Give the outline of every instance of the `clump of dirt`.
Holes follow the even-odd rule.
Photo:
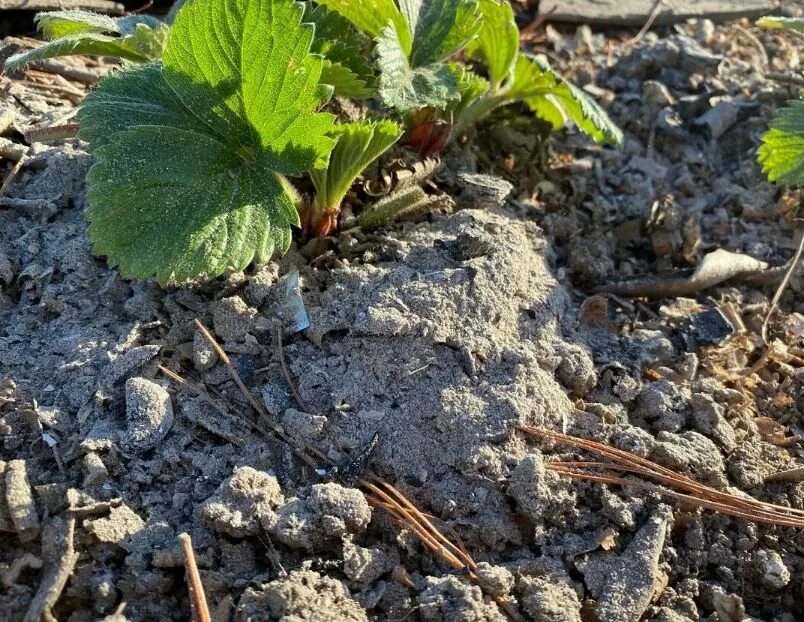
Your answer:
[[[541,426],[609,443],[717,488],[804,510],[804,486],[791,474],[802,464],[804,326],[800,276],[793,279],[769,328],[775,349],[767,350],[758,337],[776,285],[734,280],[687,296],[632,301],[597,290],[616,277],[688,268],[715,247],[744,252],[777,267],[789,259],[795,243],[791,222],[797,194],[766,185],[750,153],[773,105],[792,95],[788,87],[770,82],[754,47],[734,35],[734,28],[699,22],[625,44],[626,35],[546,30],[542,43],[569,74],[604,101],[629,136],[623,151],[594,147],[571,133],[540,146],[520,122],[480,128],[474,142],[452,146],[434,183],[464,210],[415,218],[372,235],[345,230],[331,253],[310,262],[297,249],[271,265],[176,289],[122,279],[93,253],[85,232],[87,155],[78,141],[33,147],[0,210],[0,612],[48,613],[68,620],[180,620],[190,613],[177,534],[190,532],[211,607],[219,620],[507,620],[497,601],[508,600],[525,619],[577,622],[594,614],[599,620],[797,619],[796,603],[804,596],[804,543],[799,532],[665,503],[657,493],[570,480],[548,468],[550,460],[578,453],[521,435],[519,426]],[[455,573],[348,482],[367,472],[386,479],[450,529],[478,562],[476,585]],[[194,327],[196,317],[213,330],[252,394],[292,442],[314,446],[340,469],[312,468],[265,430],[215,351]],[[15,145],[26,128],[73,110],[74,105],[13,82],[14,121],[3,131]],[[287,280],[297,269],[310,329],[285,333]],[[790,70],[795,42],[779,34],[759,34],[776,71]],[[717,311],[718,331],[690,330],[690,316],[702,327]],[[191,382],[182,386],[158,371],[161,364]]]

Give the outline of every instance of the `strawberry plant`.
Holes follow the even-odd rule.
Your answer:
[[[250,0],[179,0],[164,22],[141,15],[114,19],[76,10],[39,14],[38,25],[49,42],[11,58],[6,67],[17,68],[32,60],[68,54],[116,56],[127,62],[123,70],[103,79],[79,110],[80,136],[97,159],[89,174],[89,234],[97,250],[126,276],[155,277],[162,283],[213,277],[288,250],[294,226],[320,237],[336,231],[342,202],[359,175],[398,140],[403,130],[393,117],[406,122],[409,140],[423,155],[440,151],[448,140],[500,107],[519,102],[557,128],[571,122],[596,141],[618,144],[623,137],[604,112],[585,92],[560,78],[543,60],[520,53],[519,34],[510,4],[493,0]],[[356,123],[337,124],[326,108],[333,94],[354,99],[378,99],[368,108],[382,116]],[[389,198],[357,223],[376,228],[387,214],[404,213],[410,195],[417,206],[428,203],[424,191],[413,187]],[[300,195],[289,179],[308,174],[315,192],[311,202]]]
[[[804,184],[804,99],[792,100],[787,107],[782,108],[770,125],[770,129],[764,135],[758,153],[759,161],[771,181],[779,181],[799,185]],[[788,29],[804,33],[804,19],[773,17],[765,17],[758,21],[758,25],[771,29]]]
[[[379,157],[398,140],[401,132],[400,127],[392,121],[378,121],[346,124],[336,126],[332,135],[337,141],[326,168],[313,170],[310,174],[316,193],[307,219],[318,237],[327,236],[335,230],[341,203],[352,185],[363,170]]]
[[[335,141],[330,135],[335,117],[320,110],[333,89],[319,84],[323,60],[310,52],[314,27],[302,22],[303,6],[290,0],[193,0],[177,13],[161,64],[148,63],[108,77],[86,100],[80,112],[80,134],[98,159],[89,174],[89,232],[98,253],[104,255],[125,274],[140,277],[156,276],[160,282],[187,280],[199,276],[214,277],[228,268],[243,269],[254,260],[268,262],[275,250],[286,252],[291,242],[291,226],[299,226],[298,196],[287,178],[326,166]]]

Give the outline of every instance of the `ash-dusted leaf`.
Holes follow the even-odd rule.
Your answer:
[[[396,27],[402,48],[406,56],[411,53],[411,32],[404,17],[397,6],[395,0],[316,0],[316,2],[341,15],[354,25],[357,29],[372,38],[378,37],[391,22]]]
[[[479,0],[479,10],[482,17],[482,26],[476,38],[467,46],[467,53],[469,57],[482,59],[488,67],[488,74],[493,88],[497,89],[511,77],[519,52],[519,32],[510,3],[506,0]]]
[[[331,153],[328,167],[311,171],[311,178],[316,189],[315,208],[338,208],[349,189],[361,173],[373,162],[384,153],[399,139],[401,132],[399,125],[391,121],[374,121],[343,124],[335,126],[332,136],[337,140],[336,146]]]
[[[146,62],[159,58],[163,53],[169,31],[168,26],[153,18],[134,16],[114,18],[83,11],[64,11],[39,14],[36,19],[45,36],[54,40],[47,42],[36,48],[11,56],[4,64],[6,70],[17,70],[32,61],[78,54],[116,57],[133,62]]]
[[[191,0],[176,16],[162,64],[150,64],[105,78],[95,93],[89,96],[80,113],[81,136],[88,140],[98,160],[89,175],[90,231],[97,252],[104,255],[126,275],[147,278],[155,274],[160,282],[182,281],[200,276],[215,277],[227,269],[244,269],[252,260],[267,261],[275,251],[289,248],[292,225],[298,225],[297,196],[285,177],[325,165],[334,142],[327,136],[333,121],[332,115],[317,112],[324,90],[319,86],[322,58],[311,54],[312,26],[301,24],[302,6],[290,0]]]
[[[525,101],[537,116],[552,124],[558,130],[571,121],[583,132],[597,142],[606,142],[616,145],[622,144],[622,133],[595,100],[583,90],[562,78],[551,69],[547,63],[535,57],[520,55],[517,61],[512,85],[507,94],[508,99]]]
[[[410,63],[401,46],[395,25],[390,24],[377,39],[376,52],[380,69],[379,92],[385,104],[402,112],[417,108],[430,107],[444,109],[450,101],[455,101],[460,97],[454,76],[447,66],[442,64],[434,64],[413,68]]]
[[[757,22],[757,25],[764,28],[771,29],[784,29],[800,31],[804,31],[804,18],[796,18],[772,16],[761,17]]]
[[[333,86],[336,95],[361,99],[373,96],[376,92],[374,71],[370,62],[371,56],[368,51],[371,41],[361,33],[357,32],[349,21],[337,13],[329,10],[323,5],[314,6],[308,2],[305,6],[303,22],[315,24],[315,36],[310,50],[325,57],[325,61],[322,71],[321,83]]]
[[[162,22],[155,17],[146,15],[132,15],[115,18],[89,11],[77,10],[66,10],[38,13],[35,18],[38,28],[46,38],[50,40],[74,34],[92,32],[99,33],[125,35],[133,34],[140,23],[150,28],[157,28]]]
[[[12,56],[6,60],[4,66],[6,70],[18,69],[33,61],[64,56],[79,55],[109,56],[138,63],[148,62],[161,56],[168,34],[168,27],[163,24],[154,29],[141,25],[130,35],[120,37],[88,32],[70,35],[45,43],[38,47]]]
[[[771,181],[780,181],[793,184],[804,184],[804,100],[790,101],[790,106],[780,109],[778,115],[770,124],[771,129],[764,134],[759,151],[759,161]]]
[[[409,55],[411,66],[417,67],[445,60],[465,47],[477,34],[481,26],[477,0],[399,0],[400,9],[408,24],[412,35],[412,51]]]

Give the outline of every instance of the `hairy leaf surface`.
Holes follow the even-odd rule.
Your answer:
[[[771,129],[762,137],[762,144],[759,149],[759,161],[771,181],[778,181],[799,185],[804,184],[804,100],[791,101],[789,106],[781,109],[776,118],[770,123]]]
[[[409,56],[412,67],[418,67],[445,60],[465,47],[475,37],[481,26],[480,17],[477,10],[477,0],[399,0],[400,8],[409,26],[412,37],[412,50]]]
[[[482,26],[475,40],[469,43],[467,51],[470,58],[479,58],[485,61],[488,69],[488,74],[493,88],[497,89],[511,77],[519,52],[519,31],[515,22],[512,8],[508,1],[488,0],[480,0],[479,9],[482,16]]]
[[[410,55],[412,41],[411,32],[404,17],[394,0],[315,0],[320,4],[339,14],[348,20],[359,30],[372,38],[378,37],[391,22],[397,28],[400,44],[406,55]]]
[[[322,71],[321,83],[333,86],[336,95],[361,99],[373,96],[376,92],[376,79],[373,68],[369,61],[371,56],[368,51],[371,41],[366,37],[356,31],[350,22],[336,12],[328,10],[323,4],[315,6],[308,3],[305,7],[304,22],[315,24],[315,34],[311,51],[322,55],[325,59]]]
[[[442,64],[433,64],[420,67],[412,67],[401,45],[395,26],[391,24],[383,32],[377,40],[376,51],[380,68],[380,94],[385,104],[403,112],[416,108],[432,107],[442,109],[451,101],[457,100],[460,96],[454,76],[447,66]]]
[[[19,53],[6,60],[5,69],[12,70],[20,68],[32,61],[79,54],[117,57],[134,62],[146,62],[162,57],[170,28],[157,19],[149,16],[130,16],[114,18],[86,11],[56,11],[47,13],[41,13],[36,16],[38,26],[46,38],[51,40],[36,48]]]
[[[338,141],[331,154],[328,168],[311,171],[311,177],[317,193],[315,203],[319,208],[339,207],[349,189],[361,173],[395,143],[399,139],[401,132],[399,125],[391,121],[375,121],[343,124],[335,126],[332,136]]]
[[[89,96],[80,114],[81,137],[88,140],[99,161],[89,173],[90,231],[97,252],[104,255],[126,275],[146,278],[155,274],[161,283],[218,275],[227,269],[244,269],[252,260],[267,261],[275,250],[285,251],[290,244],[291,227],[299,222],[295,195],[284,176],[299,174],[325,165],[334,143],[326,134],[331,130],[333,115],[316,112],[328,90],[319,86],[322,58],[309,54],[314,28],[301,24],[302,6],[290,0],[191,0],[176,16],[162,64],[149,64],[105,78],[96,92]]]
[[[622,143],[622,132],[610,119],[607,114],[593,98],[580,88],[562,78],[552,70],[548,64],[535,57],[520,55],[515,68],[513,84],[507,94],[508,99],[524,101],[537,116],[549,122],[556,129],[563,128],[570,120],[583,132],[598,142],[607,142],[617,145]]]

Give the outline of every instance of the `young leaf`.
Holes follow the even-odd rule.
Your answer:
[[[429,64],[443,61],[460,51],[476,36],[481,26],[477,0],[399,0],[400,8],[409,26],[412,37],[412,52],[409,56],[412,67],[419,67]]]
[[[316,197],[313,208],[338,208],[357,177],[373,162],[392,146],[400,138],[401,128],[393,121],[374,121],[336,125],[331,135],[337,140],[335,147],[331,153],[328,167],[311,171],[311,178],[316,189]]]
[[[524,101],[537,116],[549,122],[554,128],[559,129],[571,121],[583,132],[598,142],[607,142],[617,145],[622,143],[622,132],[610,119],[607,114],[591,96],[573,84],[565,80],[553,71],[547,63],[535,57],[520,55],[515,68],[513,82],[505,97],[512,101]]]
[[[304,22],[315,24],[315,34],[311,51],[324,56],[325,60],[322,72],[321,82],[333,86],[335,95],[363,99],[373,96],[376,92],[374,71],[368,60],[370,56],[367,52],[370,42],[365,36],[357,32],[347,19],[321,5],[315,6],[308,3],[305,7]]]
[[[380,68],[379,92],[385,104],[402,112],[416,108],[431,107],[444,109],[449,102],[458,99],[459,95],[454,76],[447,66],[442,64],[434,64],[413,68],[410,63],[401,45],[396,28],[392,23],[378,37],[376,51]]]
[[[289,248],[292,226],[300,223],[295,203],[297,197],[285,177],[325,165],[334,141],[327,136],[333,121],[332,115],[316,112],[326,91],[319,86],[322,58],[309,53],[314,27],[301,24],[302,6],[290,0],[192,0],[179,11],[170,34],[163,65],[152,63],[108,77],[87,100],[80,113],[81,137],[89,141],[98,161],[89,173],[90,231],[97,252],[104,255],[126,275],[147,278],[155,274],[160,282],[181,281],[201,276],[216,277],[228,268],[243,269],[253,260],[266,262],[274,251]]]
[[[17,69],[32,61],[62,56],[81,54],[117,57],[134,62],[147,62],[160,57],[163,52],[169,30],[167,26],[155,18],[146,16],[131,16],[114,18],[85,11],[58,11],[47,13],[41,13],[36,16],[37,24],[45,37],[52,40],[36,48],[14,55],[5,61],[6,70]]]
[[[397,6],[395,0],[316,0],[316,2],[341,15],[354,25],[357,29],[372,38],[378,37],[391,22],[396,27],[401,46],[406,56],[411,53],[411,32],[404,17]]]
[[[476,39],[468,44],[467,53],[470,58],[480,58],[484,60],[488,68],[488,73],[493,90],[499,89],[512,75],[519,52],[519,32],[510,3],[505,0],[480,0],[479,9],[482,16],[482,26]]]
[[[778,115],[770,124],[771,128],[762,138],[762,144],[759,149],[759,161],[762,165],[770,180],[800,185],[804,183],[804,100],[791,101],[789,106],[781,109]]]
[[[454,117],[459,116],[466,108],[486,94],[490,88],[489,82],[485,79],[463,66],[455,63],[449,65],[450,70],[455,78],[457,84],[460,97],[458,100],[449,104],[446,110],[447,113]]]
[[[795,18],[772,16],[761,17],[757,22],[757,25],[764,28],[771,29],[786,29],[800,31],[804,31],[804,18]]]

